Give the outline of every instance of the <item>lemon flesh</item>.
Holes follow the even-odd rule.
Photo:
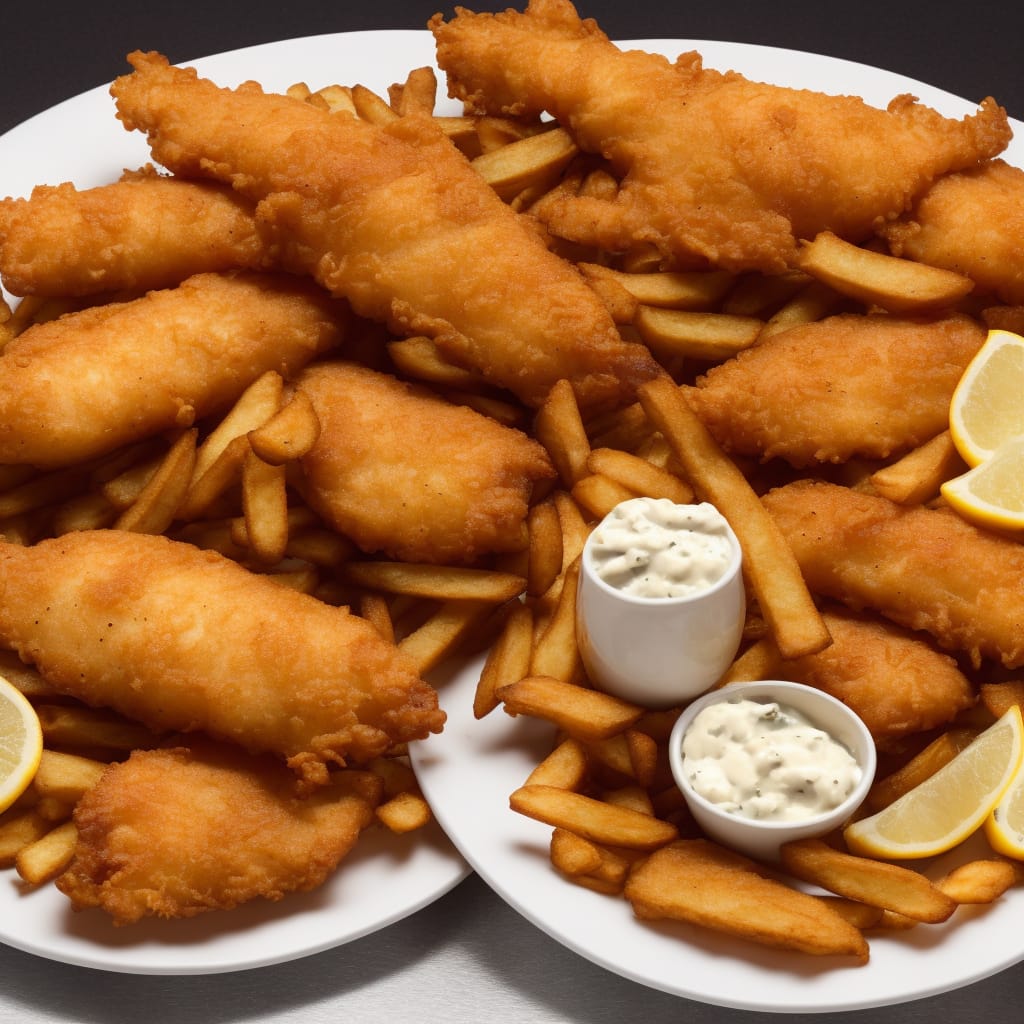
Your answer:
[[[996,852],[1012,858],[1024,860],[1024,767],[1017,772],[1003,797],[986,819],[984,825],[985,834],[990,844]]]
[[[43,745],[42,732],[38,717],[31,705],[21,692],[5,679],[0,678],[0,812],[10,806],[30,784],[35,775],[41,757]]]
[[[1024,530],[1024,436],[1003,443],[993,455],[967,472],[944,483],[941,488],[942,495],[952,507],[964,517],[982,526],[1007,530]]]
[[[952,397],[950,408],[950,432],[956,448],[969,466],[977,466],[991,456],[1010,439],[1024,435],[1024,403],[1020,400],[1024,390],[1024,337],[1002,330],[992,330],[964,373]]]
[[[913,859],[933,856],[953,848],[978,829],[1000,801],[1024,760],[1024,728],[1020,708],[1015,705],[934,775],[876,814],[853,823],[846,828],[844,836],[851,852],[889,859]]]

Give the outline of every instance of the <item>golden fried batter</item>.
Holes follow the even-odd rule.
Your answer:
[[[296,795],[293,775],[274,758],[251,756],[229,745],[195,737],[175,748],[136,751],[123,763],[111,765],[77,805],[74,818],[79,835],[73,861],[55,883],[77,910],[100,906],[120,926],[148,917],[182,918],[217,909],[230,909],[253,899],[280,900],[286,893],[315,889],[332,873],[373,819],[373,809],[380,798],[381,779],[367,772],[349,770],[333,773],[331,782],[308,796]]]
[[[436,39],[439,66],[447,73],[450,94],[467,102],[473,111],[519,114],[547,111],[572,133],[582,149],[606,156],[624,180],[615,200],[568,196],[544,205],[543,215],[555,233],[616,251],[644,242],[654,244],[666,257],[685,264],[698,257],[726,269],[778,272],[793,264],[798,242],[826,229],[854,242],[869,236],[877,219],[899,216],[937,175],[971,166],[1002,151],[1012,137],[1005,111],[986,99],[976,116],[959,121],[945,118],[906,95],[894,99],[887,110],[874,109],[856,97],[836,96],[751,82],[737,73],[705,69],[698,54],[685,54],[673,64],[660,55],[618,49],[592,20],[581,20],[569,0],[531,0],[525,13],[476,14],[461,8],[447,24],[438,14],[429,22]]]
[[[430,335],[449,361],[474,369],[532,406],[539,406],[558,379],[570,379],[582,406],[589,409],[613,406],[631,398],[638,384],[663,372],[644,346],[624,342],[605,307],[574,267],[551,253],[534,225],[501,201],[427,114],[412,114],[382,126],[324,110],[290,97],[266,94],[252,82],[236,90],[221,89],[190,70],[171,67],[161,55],[135,53],[129,58],[136,71],[117,80],[112,88],[124,126],[146,131],[155,159],[179,175],[227,181],[257,205],[259,219],[273,228],[291,266],[304,266],[328,291],[348,299],[359,314],[386,323],[400,335]]]
[[[878,459],[916,447],[948,427],[949,403],[960,377],[987,336],[984,330],[974,319],[957,315],[935,320],[904,319],[885,315],[846,314],[791,328],[739,353],[737,357],[710,369],[688,394],[701,419],[722,446],[732,453],[769,459],[779,457],[798,467],[844,462],[855,456]]]
[[[295,385],[312,399],[321,427],[317,444],[301,459],[303,494],[324,519],[368,552],[380,551],[393,558],[436,563],[468,563],[486,553],[520,551],[528,543],[525,523],[533,481],[552,478],[555,472],[545,451],[537,442],[466,407],[454,405],[425,390],[353,363],[329,362],[305,368]]]
[[[348,311],[313,283],[290,275],[242,272],[234,275],[198,274],[174,288],[156,291],[133,301],[94,307],[31,327],[8,344],[0,356],[0,462],[49,467],[71,465],[167,430],[189,426],[197,419],[225,410],[257,377],[271,369],[289,375],[339,342]]]
[[[158,536],[104,530],[75,532],[28,547],[0,545],[0,641],[30,662],[57,688],[92,705],[110,707],[159,731],[200,731],[235,742],[253,753],[276,752],[310,782],[324,782],[328,763],[364,762],[394,745],[441,731],[444,720],[434,689],[420,679],[414,664],[363,619],[253,573],[220,554]]]

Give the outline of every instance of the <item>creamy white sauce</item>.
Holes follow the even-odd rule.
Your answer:
[[[633,596],[656,598],[687,596],[709,588],[725,575],[733,559],[733,550],[726,521],[712,504],[679,505],[670,500],[639,497],[618,504],[594,530],[589,547],[591,563],[597,575],[608,585]]]
[[[683,738],[684,771],[695,792],[728,812],[747,818],[777,821],[798,821],[832,810],[848,797],[861,778],[860,766],[847,748],[794,709],[778,704],[741,699],[713,703],[697,714]]]

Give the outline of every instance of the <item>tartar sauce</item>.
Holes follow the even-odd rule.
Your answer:
[[[710,587],[725,575],[733,559],[733,550],[726,521],[712,504],[679,505],[668,499],[640,497],[625,501],[616,506],[595,529],[589,545],[591,563],[595,572],[605,583],[630,595],[651,598],[664,598],[686,596]]]
[[[739,699],[710,704],[695,717],[683,739],[684,772],[696,792],[724,810],[746,818],[783,821],[802,820],[833,809],[847,798],[861,779],[861,768],[849,750],[826,732],[816,727],[796,710],[776,703]]]

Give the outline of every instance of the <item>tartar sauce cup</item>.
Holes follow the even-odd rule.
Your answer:
[[[846,823],[864,800],[874,779],[876,768],[876,748],[872,737],[865,724],[855,712],[830,694],[802,684],[775,680],[730,684],[706,694],[689,704],[677,720],[670,736],[668,754],[672,774],[696,822],[710,838],[736,851],[768,864],[778,863],[781,844],[794,840],[826,835]],[[797,820],[769,820],[747,817],[725,809],[696,792],[690,780],[683,751],[684,738],[700,712],[717,702],[748,700],[764,703],[777,702],[783,710],[791,708],[848,750],[860,768],[860,778],[843,801],[830,810]]]
[[[610,584],[598,574],[593,552],[600,530],[592,531],[582,551],[577,603],[577,633],[583,665],[593,686],[620,698],[655,710],[679,706],[712,687],[733,661],[742,636],[746,605],[742,571],[742,551],[737,537],[723,520],[730,551],[724,573],[711,584],[685,596],[637,596]]]

